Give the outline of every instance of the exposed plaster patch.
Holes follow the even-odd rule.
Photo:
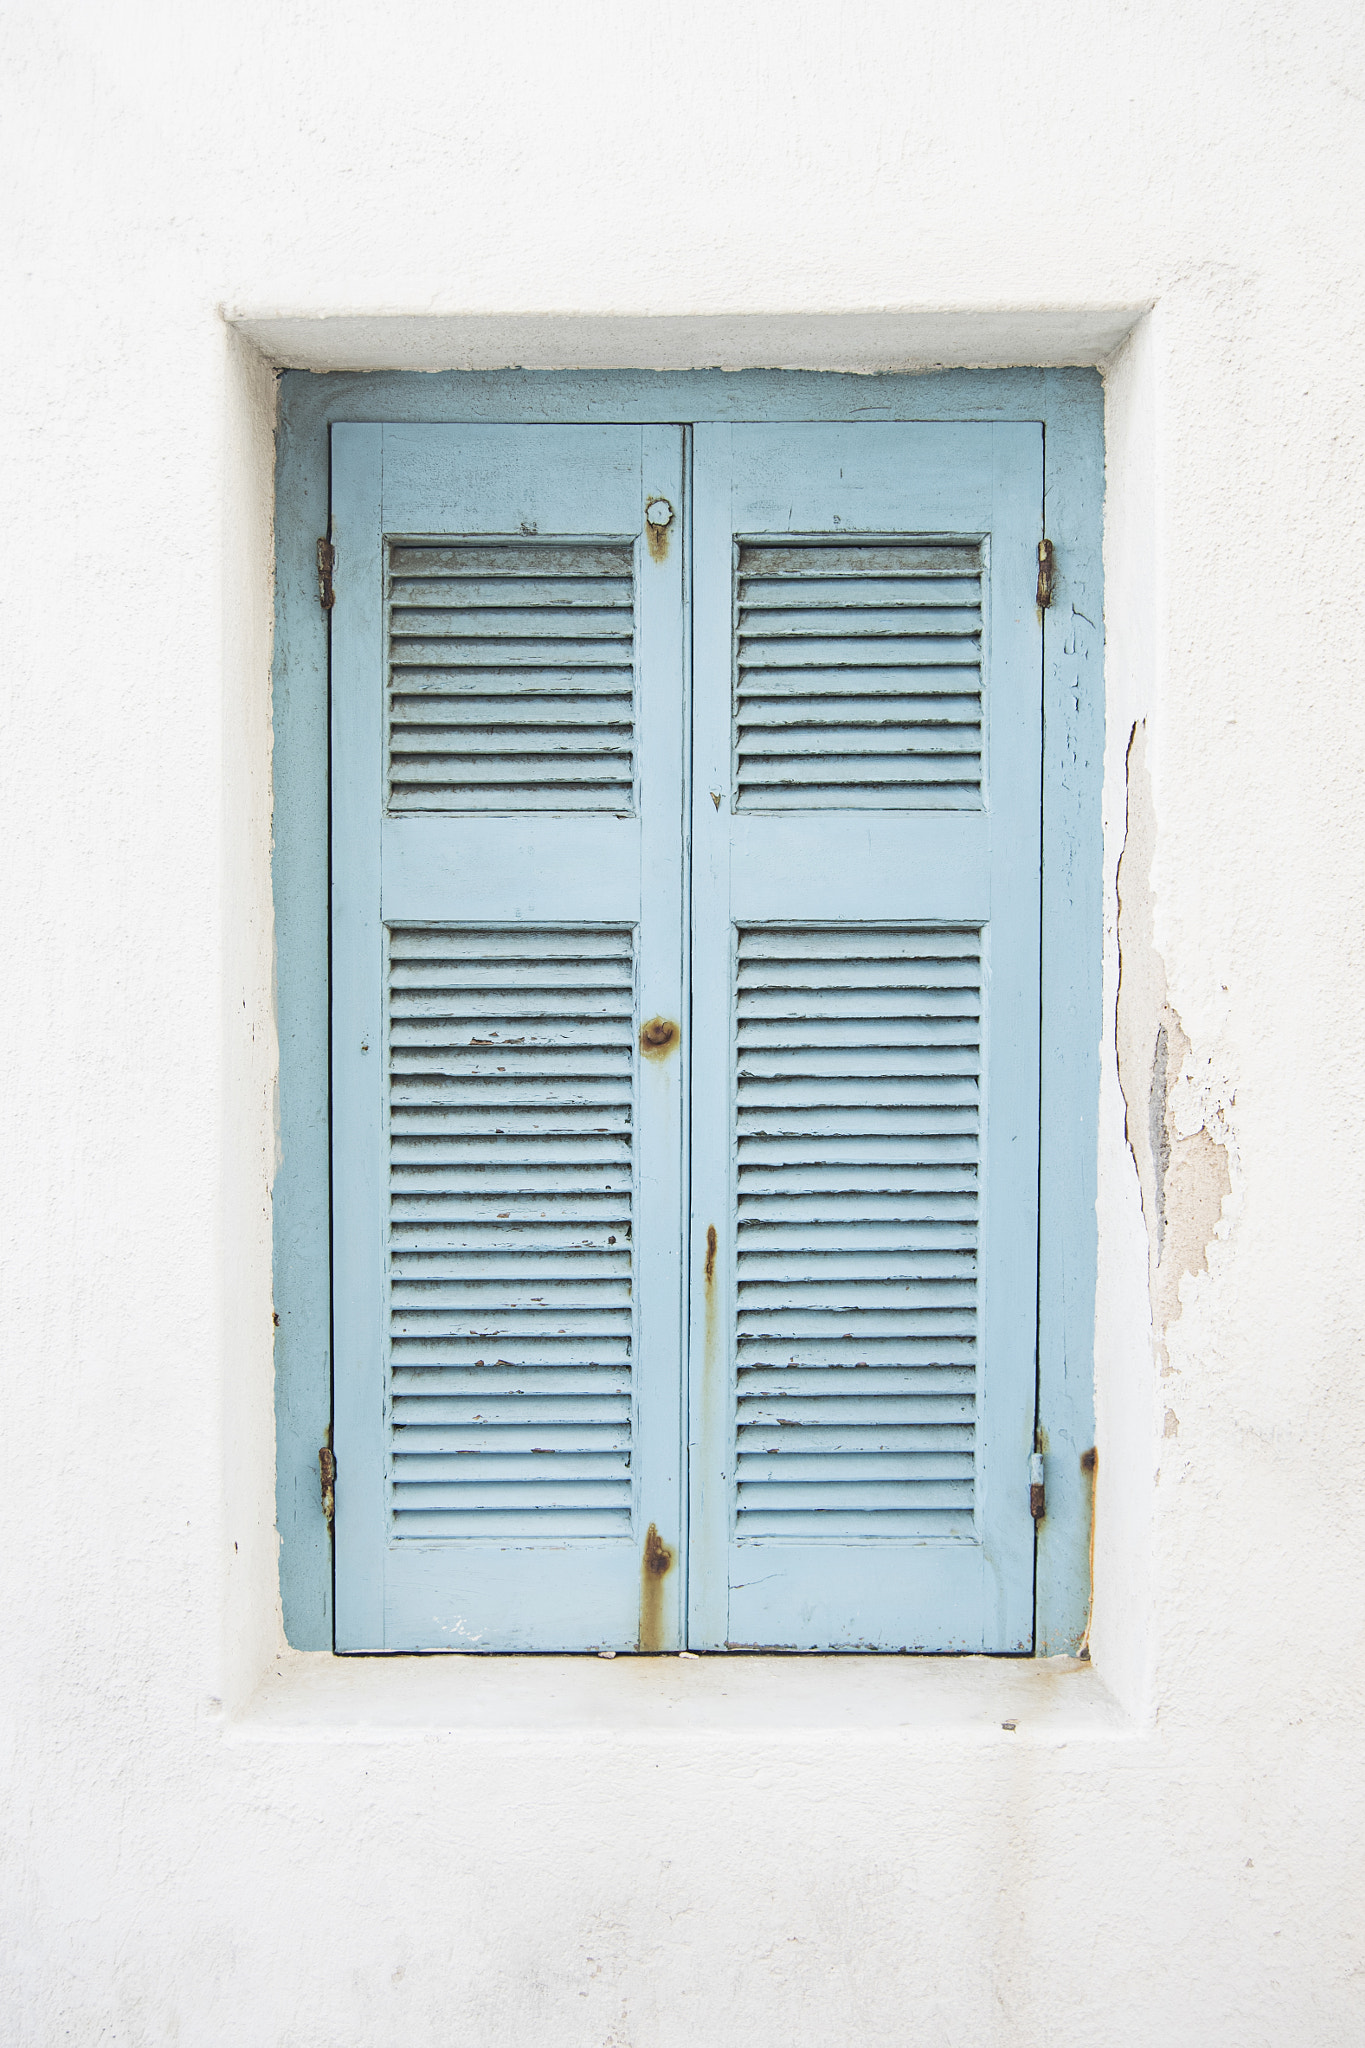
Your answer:
[[[1197,1058],[1168,995],[1164,963],[1155,945],[1151,878],[1155,841],[1155,818],[1145,752],[1145,722],[1133,726],[1127,751],[1125,839],[1117,874],[1119,975],[1116,1011],[1116,1053],[1125,1109],[1125,1134],[1137,1173],[1149,1246],[1149,1285],[1154,1331],[1164,1354],[1166,1329],[1179,1317],[1181,1280],[1208,1268],[1208,1249],[1222,1218],[1224,1197],[1231,1192],[1231,1085],[1218,1073],[1211,1055]]]

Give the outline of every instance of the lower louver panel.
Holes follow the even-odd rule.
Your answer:
[[[631,1531],[634,938],[629,927],[406,927],[389,933],[389,1363],[392,1522],[395,1535],[429,1537],[620,1536]]]
[[[852,926],[743,928],[738,941],[737,1064],[736,1534],[740,1537],[972,1536],[974,1526],[982,1001],[981,938],[974,928]]]

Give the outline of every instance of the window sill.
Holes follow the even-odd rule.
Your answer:
[[[427,1656],[347,1658],[290,1651],[241,1710],[219,1724],[231,1743],[399,1743],[437,1738],[688,1737],[923,1736],[975,1741],[1059,1744],[1134,1735],[1138,1725],[1109,1693],[1090,1664],[1067,1656],[1044,1659],[734,1655],[644,1658]]]

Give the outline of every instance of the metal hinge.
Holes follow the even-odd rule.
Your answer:
[[[1039,610],[1045,610],[1052,605],[1055,585],[1055,564],[1053,544],[1049,539],[1043,539],[1038,545],[1038,575],[1036,601]]]
[[[322,537],[317,542],[317,564],[320,605],[325,610],[330,610],[334,603],[333,575],[335,563],[335,548],[328,538]]]
[[[1030,1512],[1035,1521],[1041,1520],[1046,1513],[1045,1490],[1045,1475],[1044,1458],[1041,1452],[1036,1451],[1031,1454],[1029,1464],[1030,1494]]]
[[[330,1532],[334,1523],[336,1467],[335,1456],[329,1444],[323,1444],[318,1453],[321,1488],[321,1505]]]

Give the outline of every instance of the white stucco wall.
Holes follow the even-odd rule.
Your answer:
[[[1365,2036],[1361,1748],[1365,1423],[1361,1107],[1365,958],[1360,938],[1365,22],[1357,6],[732,4],[645,5],[29,4],[3,23],[6,209],[3,788],[5,954],[3,1539],[6,1735],[0,2038],[17,2043],[572,2048],[840,2044],[1328,2044]],[[969,1664],[344,1665],[283,1652],[274,1588],[269,1190],[273,1151],[268,692],[273,375],[265,356],[314,365],[1108,362],[1108,1011],[1101,1136],[1096,1599],[1091,1670]],[[1232,1180],[1203,1271],[1152,1275],[1113,1046],[1125,759],[1138,720],[1152,795],[1134,797],[1151,866],[1125,869],[1126,999],[1164,999],[1190,1046],[1173,1127]]]

